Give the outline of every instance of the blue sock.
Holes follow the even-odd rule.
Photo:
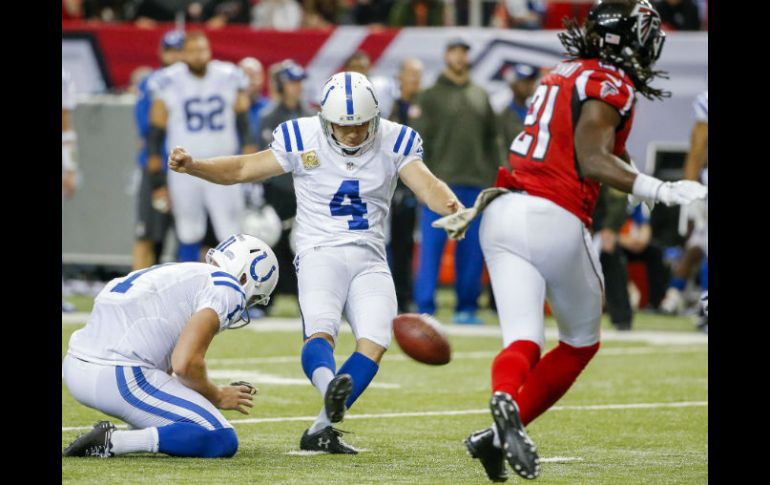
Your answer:
[[[180,422],[157,428],[158,432],[158,451],[173,456],[211,458],[232,457],[238,449],[238,440],[234,429],[228,428],[209,430],[197,424]]]
[[[351,394],[346,403],[347,408],[350,408],[352,405],[368,386],[378,371],[379,365],[375,362],[359,352],[354,352],[351,356],[340,368],[338,374],[342,374],[346,373],[351,375],[353,383],[353,389]]]
[[[677,289],[680,291],[684,291],[684,290],[686,286],[686,279],[679,277],[673,277],[668,287],[672,287]]]
[[[708,262],[706,261],[705,260],[701,268],[700,277],[700,284],[703,291],[708,291]]]
[[[201,244],[199,243],[187,244],[179,242],[178,251],[178,262],[196,262],[200,261],[200,254]]]
[[[306,342],[302,350],[301,359],[303,370],[308,378],[312,381],[313,372],[320,367],[328,367],[334,375],[336,372],[336,365],[333,354],[333,348],[329,342],[323,338],[313,338]]]

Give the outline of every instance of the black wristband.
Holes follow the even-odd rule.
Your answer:
[[[165,128],[151,125],[149,129],[147,146],[149,155],[152,156],[154,155],[161,156],[165,142],[166,132]]]
[[[150,186],[153,191],[159,188],[167,185],[167,173],[162,170],[155,172],[147,172],[147,177],[149,178]]]

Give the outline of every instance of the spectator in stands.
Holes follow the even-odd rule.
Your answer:
[[[353,22],[358,25],[387,25],[390,12],[396,0],[357,0],[352,9],[351,14]]]
[[[512,102],[498,116],[498,126],[501,138],[503,151],[503,158],[506,158],[508,147],[513,140],[523,129],[528,109],[528,100],[534,93],[539,77],[539,68],[528,64],[520,63],[509,67],[504,73],[504,78],[511,88],[512,94]]]
[[[641,262],[645,264],[649,292],[647,308],[657,309],[664,295],[668,278],[668,272],[664,264],[662,249],[652,242],[652,229],[650,223],[650,212],[646,204],[639,204],[634,208],[632,213],[628,216],[624,225],[620,232],[618,242],[624,253],[628,262]]]
[[[468,53],[470,46],[463,38],[454,38],[447,44],[444,57],[446,68],[433,86],[422,93],[410,111],[411,123],[424,138],[425,162],[432,172],[448,184],[466,207],[472,206],[481,190],[492,185],[500,162],[500,151],[495,116],[486,91],[471,81]],[[469,227],[464,240],[458,242],[456,248],[456,280],[457,302],[453,321],[457,323],[482,324],[476,314],[481,286],[483,259],[478,236],[480,217]],[[414,287],[414,299],[420,313],[436,313],[435,295],[440,263],[447,237],[445,231],[431,227],[431,223],[440,217],[423,204],[420,214],[422,241],[417,277]]]
[[[396,0],[391,9],[389,15],[389,24],[396,27],[415,26],[444,26],[444,3],[440,0]]]
[[[83,0],[62,0],[62,20],[82,20],[84,15],[83,8]]]
[[[701,22],[698,7],[693,0],[658,0],[652,2],[660,15],[664,28],[682,31],[696,31],[701,29]]]
[[[628,200],[627,194],[606,185],[602,185],[600,194],[593,216],[593,223],[594,239],[599,247],[600,261],[604,276],[604,291],[611,323],[617,329],[622,331],[631,330],[633,314],[631,307],[628,290],[628,279],[627,262],[625,254],[618,243],[620,230],[625,221]]]
[[[177,12],[181,5],[179,3],[168,0],[140,0],[133,5],[133,18],[138,27],[154,27],[157,22],[173,22],[176,18]]]
[[[498,9],[493,24],[494,27],[503,28],[513,28],[533,30],[540,29],[543,23],[543,18],[545,14],[545,4],[544,0],[500,0]]]
[[[302,8],[296,0],[262,0],[252,8],[252,19],[251,24],[252,28],[273,29],[285,31],[297,30],[301,25],[303,14]]]
[[[251,6],[249,0],[210,0],[203,5],[201,18],[206,23],[206,27],[211,28],[220,28],[229,24],[234,24],[249,25],[251,18]]]
[[[246,74],[249,79],[249,83],[248,92],[250,101],[249,116],[250,126],[253,135],[253,139],[259,141],[261,138],[261,132],[259,124],[261,111],[271,103],[270,98],[263,95],[264,81],[265,78],[263,65],[259,60],[253,57],[246,57],[241,60],[238,65]]]
[[[302,0],[304,10],[304,14],[302,23],[304,28],[327,28],[332,27],[340,23],[342,11],[342,2],[335,0]]]
[[[499,0],[489,0],[480,2],[481,13],[480,26],[493,26],[494,19],[498,8],[502,8],[505,15],[505,8]],[[462,26],[470,25],[471,8],[473,4],[471,0],[454,0],[454,21],[455,25]]]
[[[413,192],[408,189],[399,179],[392,200],[390,214],[391,219],[390,230],[390,265],[395,286],[399,313],[406,313],[411,311],[410,305],[412,297],[412,268],[414,241],[413,235],[415,227],[417,212],[417,200]],[[390,120],[405,125],[409,124],[408,112],[416,98],[420,89],[423,70],[423,63],[418,58],[406,58],[401,63],[398,76],[399,84],[399,97],[394,101],[390,114]]]

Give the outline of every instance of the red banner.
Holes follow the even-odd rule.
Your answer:
[[[236,62],[245,57],[250,56],[257,57],[266,67],[289,57],[303,65],[307,64],[331,35],[334,30],[307,30],[292,32],[286,32],[271,30],[254,30],[248,27],[232,26],[214,30],[202,29],[210,40],[214,59]],[[95,36],[101,50],[114,87],[123,88],[129,84],[131,72],[141,66],[159,67],[158,51],[162,35],[175,27],[172,23],[156,28],[138,28],[130,24],[118,25],[114,24],[100,25],[77,22],[62,22],[62,35],[89,33]],[[379,35],[391,38],[397,31],[392,32],[384,31]]]

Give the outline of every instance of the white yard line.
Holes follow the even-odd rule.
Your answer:
[[[602,330],[602,341],[631,342],[642,342],[654,345],[685,345],[708,344],[708,335],[694,331],[689,332],[673,331],[636,331],[622,332],[614,330]],[[270,332],[291,332],[302,333],[301,320],[292,318],[265,318],[256,321],[244,328],[247,330],[259,333]],[[444,324],[443,327],[450,336],[495,337],[501,337],[501,332],[499,326],[484,325],[480,326],[449,324]],[[87,320],[89,313],[62,313],[62,324],[82,324]],[[546,339],[558,339],[558,329],[549,326],[545,331]],[[340,329],[342,333],[350,333],[351,329],[348,324],[343,324]]]
[[[627,347],[603,349],[599,349],[598,357],[609,356],[643,355],[656,354],[695,353],[708,351],[707,347],[703,345],[696,346],[661,346],[639,347]],[[301,360],[299,354],[293,355],[245,358],[217,358],[205,359],[209,365],[248,365],[297,363]],[[455,352],[451,355],[453,360],[493,359],[499,351],[470,351],[468,352]],[[402,353],[384,356],[384,361],[411,361],[412,359]],[[348,357],[344,355],[334,357],[337,362],[344,362]]]
[[[584,411],[607,410],[642,409],[676,408],[695,407],[708,407],[708,401],[684,401],[679,402],[638,403],[591,405],[554,406],[549,411]],[[457,410],[395,413],[365,414],[349,414],[344,418],[350,420],[361,419],[379,419],[413,417],[489,414],[489,409],[469,409],[467,410]],[[233,419],[229,422],[233,424],[250,424],[273,423],[301,421],[314,421],[317,416],[293,416],[290,417]],[[61,431],[77,431],[90,430],[92,426],[63,426]],[[118,428],[125,429],[126,425],[118,425]]]

